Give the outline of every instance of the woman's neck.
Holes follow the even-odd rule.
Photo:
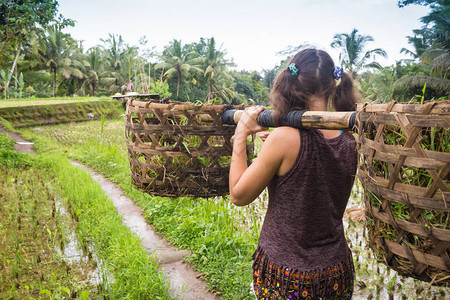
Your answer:
[[[312,96],[314,97],[311,97],[309,109],[311,111],[327,111],[327,102],[325,98],[317,96]],[[337,130],[331,130],[319,129],[322,133],[325,139],[329,139],[334,138],[340,135],[340,132]]]
[[[327,102],[325,98],[323,97],[318,96],[315,96],[311,97],[309,105],[308,110],[313,111],[327,111]]]

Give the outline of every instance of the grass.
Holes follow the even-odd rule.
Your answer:
[[[139,192],[131,184],[127,150],[125,144],[123,119],[116,120],[97,121],[50,126],[24,130],[24,133],[35,141],[39,152],[59,151],[92,167],[119,185],[124,192],[143,208],[145,216],[152,226],[177,246],[191,250],[192,254],[189,260],[207,281],[210,288],[220,294],[226,299],[255,299],[250,293],[250,285],[252,280],[251,267],[251,255],[255,249],[268,198],[265,194],[251,205],[246,207],[234,207],[227,197],[206,199],[172,198],[157,197]],[[409,278],[403,278],[387,268],[376,260],[366,241],[364,225],[350,222],[346,224],[348,238],[351,242],[357,273],[355,296],[366,297],[387,294],[398,294],[400,298],[415,295],[419,297],[445,296],[445,289],[430,287],[425,283]],[[361,187],[355,185],[355,191],[349,205],[362,206]]]
[[[1,282],[8,282],[4,287],[1,283],[0,295],[14,298],[21,295],[31,295],[36,292],[58,299],[86,295],[93,297],[98,296],[115,299],[170,299],[167,282],[161,272],[157,270],[158,264],[140,244],[140,239],[123,224],[112,203],[103,192],[100,186],[82,169],[74,166],[61,154],[54,151],[35,157],[13,151],[11,141],[3,134],[0,139],[1,187],[1,201],[7,201],[1,206],[0,213],[12,219],[5,223],[1,217],[1,233],[2,247],[13,250],[3,251],[0,268]],[[100,270],[101,282],[96,286],[86,283],[77,275],[70,276],[63,262],[59,262],[62,272],[57,266],[47,273],[46,267],[55,265],[55,250],[65,241],[62,236],[63,228],[58,217],[54,220],[48,216],[53,215],[54,200],[57,194],[65,203],[76,226],[76,231],[82,248],[89,258],[97,258],[92,264],[101,266]],[[40,255],[40,261],[48,257],[50,262],[45,264],[43,269],[34,257],[22,253],[41,251],[51,254]],[[26,244],[30,237],[40,237],[31,242],[29,248]],[[16,204],[10,199],[19,199]],[[33,268],[39,268],[37,275]],[[14,187],[9,186],[14,183]]]

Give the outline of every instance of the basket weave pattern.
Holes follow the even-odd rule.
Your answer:
[[[450,222],[449,218],[450,204],[449,181],[450,155],[449,151],[450,125],[450,101],[441,101],[422,104],[398,104],[394,102],[387,104],[370,104],[359,107],[357,116],[358,132],[357,144],[360,159],[359,178],[365,189],[364,196],[369,228],[369,237],[371,246],[377,253],[378,257],[401,274],[437,284],[448,284],[450,280]]]
[[[232,143],[231,139],[235,130],[235,126],[222,125],[220,118],[221,114],[225,109],[227,105],[195,105],[190,103],[169,101],[168,103],[161,103],[156,99],[128,99],[126,113],[126,142],[128,149],[132,181],[135,187],[150,194],[172,197],[184,196],[195,197],[207,197],[224,195],[228,193],[229,164],[232,151]],[[248,144],[247,149],[248,153],[252,153],[253,144]]]

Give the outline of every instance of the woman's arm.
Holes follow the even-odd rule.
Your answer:
[[[232,158],[230,168],[229,184],[231,200],[235,205],[241,206],[246,205],[254,201],[271,180],[276,173],[283,159],[282,142],[282,134],[278,134],[276,130],[266,139],[258,156],[250,166],[247,166],[246,144],[247,136],[266,129],[258,125],[256,120],[258,115],[264,108],[253,107],[246,109],[237,126],[234,138]]]

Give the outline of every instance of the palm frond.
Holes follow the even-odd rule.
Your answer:
[[[413,58],[417,58],[417,54],[410,50],[406,48],[401,48],[400,53],[412,56]]]
[[[365,65],[365,68],[371,68],[378,69],[382,69],[382,67],[379,63],[374,61],[375,62],[372,62],[368,64]]]
[[[449,54],[446,50],[438,48],[430,48],[421,55],[421,59],[422,63],[429,63],[433,61],[436,58],[443,55],[447,55],[448,58]]]
[[[154,68],[157,69],[164,69],[162,68],[167,69],[165,68],[170,67],[170,64],[163,62],[161,63],[157,63]]]
[[[394,82],[393,86],[393,90],[396,91],[407,88],[422,88],[426,84],[427,88],[431,88],[439,94],[445,96],[450,94],[450,80],[447,79],[428,76],[405,76]]]

